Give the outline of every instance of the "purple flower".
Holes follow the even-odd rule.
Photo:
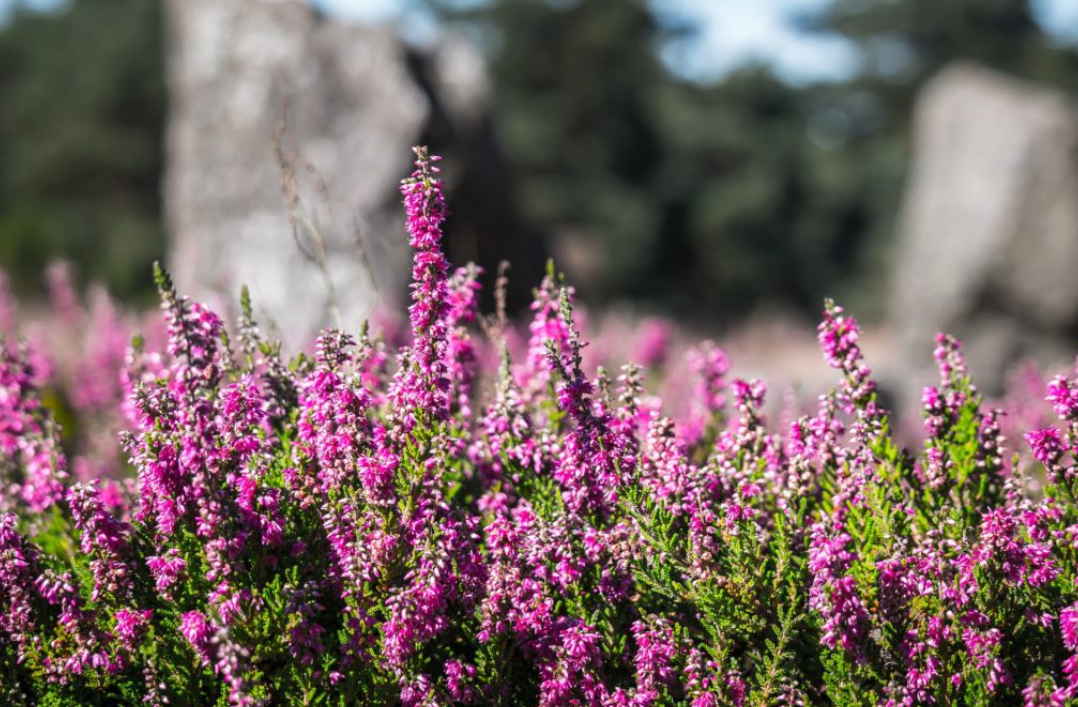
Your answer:
[[[457,413],[466,418],[471,417],[471,407],[472,385],[478,371],[477,349],[465,326],[477,318],[479,285],[478,278],[482,271],[478,266],[471,264],[457,269],[448,283],[449,299],[449,311],[447,316],[448,336],[446,355],[451,388],[451,401]]]
[[[441,182],[437,175],[440,170],[433,164],[441,157],[428,155],[426,148],[416,147],[415,172],[401,183],[410,245],[413,249],[412,304],[409,311],[413,340],[407,363],[402,365],[394,382],[392,396],[407,419],[421,412],[430,415],[436,420],[444,419],[449,413],[448,389],[450,384],[447,356],[449,300],[448,275],[449,264],[441,248],[442,225],[447,214]]]
[[[1025,435],[1025,439],[1032,449],[1034,458],[1048,469],[1055,469],[1065,451],[1065,447],[1058,429],[1051,427],[1041,429],[1030,431]]]
[[[214,632],[212,627],[200,611],[193,610],[184,613],[181,617],[180,631],[191,647],[204,665],[209,665],[211,661],[210,651],[211,647],[211,639]]]
[[[664,619],[654,619],[650,625],[642,621],[633,622],[631,629],[636,647],[634,662],[636,673],[636,687],[638,692],[652,691],[661,686],[671,685],[676,675],[674,662],[680,650],[675,642],[672,628]]]
[[[354,345],[351,337],[336,330],[327,330],[318,337],[319,366],[301,381],[299,388],[300,415],[297,424],[298,438],[297,451],[307,458],[317,462],[317,484],[323,493],[339,488],[354,473],[371,437],[371,424],[366,414],[371,404],[371,396],[365,388],[345,379],[344,365],[349,359],[347,351]]]
[[[24,346],[18,351],[11,350],[5,341],[0,340],[0,481],[4,482],[4,493],[0,497],[0,511],[10,510],[17,499],[32,512],[40,512],[60,501],[63,496],[63,486],[67,479],[66,459],[61,449],[58,431],[47,410],[41,403],[37,391],[38,384],[28,349]],[[15,477],[9,481],[6,477],[13,468],[16,472]]]
[[[1070,421],[1078,421],[1078,390],[1070,380],[1063,376],[1056,376],[1048,385],[1047,402],[1051,403],[1055,412],[1060,419]]]
[[[961,350],[961,342],[956,338],[946,333],[937,333],[935,340],[936,346],[933,352],[938,368],[941,381],[945,386],[954,387],[961,381],[968,378],[966,362]]]
[[[135,611],[126,609],[120,609],[115,613],[116,627],[116,633],[127,650],[134,650],[140,641],[153,614],[152,610]]]
[[[186,567],[186,561],[179,555],[179,551],[175,548],[170,548],[165,554],[157,556],[151,556],[146,559],[146,563],[153,577],[157,591],[167,598],[170,596],[170,589],[181,577]]]
[[[689,366],[698,379],[693,397],[690,426],[702,433],[704,426],[715,416],[721,413],[725,404],[723,393],[726,387],[724,378],[730,369],[729,361],[724,351],[711,341],[706,341],[689,351]]]
[[[90,568],[94,578],[92,599],[96,601],[105,596],[127,598],[132,592],[131,580],[133,572],[128,563],[128,537],[131,531],[127,524],[116,519],[106,511],[94,486],[79,483],[68,491],[68,501],[75,526],[81,534],[81,548],[83,553],[92,558]]]
[[[823,351],[825,359],[830,366],[842,372],[844,376],[840,397],[848,413],[856,411],[860,420],[878,427],[882,413],[875,403],[876,385],[866,364],[859,343],[861,331],[855,318],[846,314],[843,308],[827,300],[822,320],[818,327],[818,339]]]
[[[450,660],[445,663],[446,686],[451,698],[458,703],[468,703],[476,700],[478,696],[476,689],[469,684],[474,680],[477,673],[476,666],[459,660]]]
[[[987,688],[990,693],[995,692],[1000,685],[1008,684],[1012,681],[1010,674],[1006,669],[1001,659],[997,657],[1003,633],[997,628],[986,630],[977,630],[969,627],[963,633],[963,640],[970,656],[977,667],[987,672]]]
[[[1064,646],[1069,650],[1074,651],[1078,651],[1078,604],[1073,604],[1060,612],[1059,619],[1060,629],[1062,634]]]
[[[824,618],[822,644],[832,648],[841,647],[850,657],[858,661],[865,660],[865,648],[869,627],[869,614],[859,595],[854,578],[846,573],[857,557],[846,548],[852,541],[852,536],[842,532],[830,538],[821,527],[815,527],[812,532],[808,566],[813,578],[809,596],[809,605]]]

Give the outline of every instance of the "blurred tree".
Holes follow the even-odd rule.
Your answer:
[[[597,278],[591,293],[620,291],[635,272],[648,273],[644,264],[656,234],[661,209],[660,192],[656,187],[665,148],[653,113],[668,76],[652,49],[666,31],[649,12],[644,0],[599,0],[578,3],[541,0],[497,1],[462,10],[457,3],[432,1],[446,21],[466,29],[489,49],[490,67],[495,83],[494,104],[495,127],[519,175],[520,204],[529,219],[548,230],[585,229],[589,235],[616,237],[593,268]]]
[[[162,52],[161,6],[156,0],[73,0],[61,10],[44,13],[16,5],[8,23],[0,26],[0,183],[0,266],[11,273],[17,287],[23,290],[37,286],[45,263],[62,256],[74,261],[83,277],[105,280],[120,296],[149,295],[150,263],[164,252],[159,187],[163,164],[163,129],[166,104]]]
[[[663,23],[646,0],[424,0],[445,23],[474,35],[486,50],[494,73],[497,129],[519,178],[520,203],[535,223],[573,248],[563,248],[562,265],[575,273],[585,295],[643,297],[689,316],[725,320],[763,305],[791,308],[814,318],[822,296],[835,293],[863,313],[880,313],[887,254],[905,173],[909,109],[922,80],[951,58],[966,57],[1021,75],[1073,85],[1078,79],[1073,52],[1053,46],[1032,18],[1026,0],[839,0],[801,21],[807,31],[836,32],[855,41],[863,53],[863,68],[849,81],[793,87],[777,79],[765,65],[743,67],[712,84],[694,83],[671,73],[657,57],[660,46],[687,29]]]
[[[1054,44],[1034,18],[1031,0],[950,0],[944,3],[933,0],[834,0],[820,10],[801,17],[804,29],[837,32],[858,43],[865,61],[857,82],[892,85],[895,94],[908,96],[916,84],[948,62],[958,58],[973,60],[1013,74],[1040,81],[1055,83],[1071,89],[1078,88],[1078,78],[1074,74],[1075,51]]]
[[[520,203],[534,221],[563,242],[563,266],[574,273],[585,295],[605,299],[615,296],[641,298],[711,322],[735,317],[765,303],[814,313],[827,289],[850,278],[862,255],[860,235],[869,227],[871,189],[859,154],[842,154],[823,138],[811,140],[805,117],[827,99],[822,91],[798,89],[780,81],[764,66],[745,67],[712,86],[695,83],[672,74],[657,55],[663,41],[684,35],[689,29],[660,20],[646,0],[492,0],[463,7],[452,0],[427,0],[445,22],[476,36],[488,52],[494,77],[497,128],[519,177]]]

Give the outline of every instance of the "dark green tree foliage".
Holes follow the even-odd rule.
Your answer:
[[[38,283],[44,264],[58,256],[73,260],[85,277],[104,280],[121,296],[151,295],[144,281],[152,261],[164,251],[159,186],[163,165],[163,129],[166,104],[162,53],[161,6],[154,0],[76,0],[59,13],[41,13],[17,7],[7,24],[0,28],[0,266],[11,273],[22,290]]]
[[[839,0],[817,15],[800,18],[806,30],[835,33],[853,40],[864,55],[861,69],[850,81],[793,86],[778,79],[766,66],[748,66],[711,83],[692,82],[672,74],[657,56],[662,43],[684,32],[645,0],[490,0],[478,3],[426,0],[451,25],[476,34],[486,48],[494,77],[497,127],[519,179],[522,208],[548,233],[568,233],[590,245],[582,266],[597,275],[577,270],[583,295],[644,298],[689,315],[704,310],[726,318],[768,302],[809,313],[822,295],[837,292],[863,312],[879,312],[886,286],[886,261],[908,160],[909,109],[923,81],[949,60],[966,57],[1008,72],[1070,88],[1078,86],[1076,52],[1053,45],[1033,19],[1027,0],[893,0]]]
[[[1036,22],[1030,0],[954,0],[944,3],[927,0],[903,0],[888,2],[873,0],[834,0],[818,14],[803,18],[806,28],[839,32],[860,45],[866,60],[860,83],[867,85],[892,84],[894,97],[911,94],[918,83],[949,61],[961,58],[979,62],[1010,73],[1073,90],[1078,89],[1078,79],[1074,74],[1076,56],[1074,50],[1054,44]]]
[[[519,177],[522,208],[548,232],[565,233],[588,244],[582,266],[596,274],[579,273],[585,296],[645,299],[688,316],[704,310],[724,320],[770,300],[809,312],[822,295],[851,280],[867,251],[864,236],[877,226],[880,184],[869,178],[877,166],[860,144],[846,144],[855,120],[830,104],[834,87],[793,88],[761,65],[744,68],[709,86],[674,76],[658,57],[662,43],[690,31],[656,15],[646,0],[592,0],[577,2],[538,0],[494,0],[461,10],[457,4],[429,0],[450,24],[474,32],[487,48],[494,76],[497,127]],[[893,151],[884,157],[900,164],[902,153]]]
[[[494,81],[495,125],[521,178],[518,186],[525,214],[546,229],[577,228],[616,247],[603,248],[603,261],[595,268],[604,276],[599,291],[620,290],[628,275],[647,274],[646,261],[653,257],[664,205],[660,184],[664,141],[655,111],[669,80],[653,49],[665,33],[640,0],[601,0],[583,3],[552,3],[541,0],[493,2],[465,11],[442,8],[445,18],[473,30],[487,48]]]
[[[838,147],[828,159],[844,162],[850,175],[856,175],[858,184],[849,184],[851,203],[856,203],[864,219],[861,237],[870,267],[885,262],[905,179],[910,150],[913,107],[923,84],[948,63],[960,60],[971,61],[1022,78],[1073,93],[1078,91],[1078,49],[1053,41],[1035,21],[1030,0],[890,0],[834,0],[818,13],[800,18],[805,29],[836,33],[856,43],[862,58],[861,70],[847,82],[804,89],[814,97],[807,130]]]

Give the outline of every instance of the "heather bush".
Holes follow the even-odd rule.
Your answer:
[[[415,171],[401,186],[414,257],[407,337],[400,345],[365,326],[357,332],[324,331],[312,354],[288,360],[261,334],[246,296],[231,335],[214,312],[177,294],[166,272],[155,271],[166,325],[162,349],[137,337],[120,355],[115,327],[68,327],[102,337],[101,347],[83,346],[64,377],[49,370],[38,346],[8,338],[0,349],[0,697],[8,704],[537,704],[541,705],[1062,704],[1078,699],[1078,463],[1078,381],[1058,376],[1043,395],[1059,422],[1005,434],[1002,411],[987,407],[969,377],[956,339],[937,338],[938,384],[923,390],[923,448],[899,447],[860,348],[858,322],[829,301],[818,340],[839,381],[808,415],[769,426],[763,381],[728,380],[729,361],[713,343],[694,348],[690,365],[664,373],[691,393],[677,416],[644,387],[655,375],[631,363],[614,376],[587,364],[571,290],[551,271],[536,290],[526,341],[520,344],[503,311],[479,316],[477,267],[451,268],[440,245],[445,206],[435,158],[418,148]],[[68,391],[73,420],[103,418],[122,454],[63,438],[54,390]],[[650,368],[663,364],[669,331],[652,324],[636,349]],[[69,469],[71,458],[119,465],[96,474]]]

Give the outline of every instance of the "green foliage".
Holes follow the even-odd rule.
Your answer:
[[[672,73],[659,57],[663,47],[691,36],[692,28],[644,0],[589,0],[582,2],[495,0],[477,3],[419,0],[449,24],[476,37],[491,63],[495,129],[507,152],[513,197],[529,227],[549,235],[571,233],[565,247],[582,255],[582,294],[599,298],[630,297],[673,308],[688,317],[707,310],[728,321],[769,302],[811,314],[822,295],[837,292],[869,314],[882,312],[882,283],[905,176],[912,101],[924,80],[950,60],[964,58],[1072,91],[1078,90],[1078,51],[1053,43],[1033,20],[1028,0],[895,1],[837,0],[801,18],[803,27],[851,39],[862,54],[861,70],[847,81],[793,86],[762,65],[744,67],[711,82],[692,82]],[[0,116],[0,262],[24,291],[34,284],[45,262],[61,256],[74,261],[85,278],[105,280],[121,297],[148,296],[140,274],[164,250],[160,200],[165,99],[160,0],[72,0],[68,9],[46,15],[21,9],[0,32],[0,102],[11,108]],[[482,208],[468,203],[462,211],[481,215]]]
[[[769,302],[813,315],[821,297],[838,291],[864,313],[881,314],[885,292],[881,289],[906,174],[912,101],[926,78],[952,59],[971,59],[1025,77],[1078,91],[1078,51],[1055,44],[1033,21],[1028,0],[895,0],[837,0],[799,18],[803,29],[851,40],[861,54],[862,66],[849,80],[801,85],[786,84],[764,65],[746,66],[713,81],[693,82],[674,74],[659,58],[661,50],[692,35],[692,28],[647,0],[588,0],[581,2],[498,0],[463,4],[445,0],[424,0],[442,19],[476,37],[489,59],[494,82],[495,121],[517,178],[516,192],[525,215],[548,233],[569,233],[566,249],[588,253],[574,279],[587,297],[631,297],[669,306],[688,318],[701,311],[728,320]]]
[[[0,267],[11,274],[22,291],[35,286],[46,263],[60,257],[74,262],[85,278],[105,281],[120,297],[149,299],[144,275],[151,260],[162,255],[164,247],[160,192],[166,100],[162,38],[162,7],[159,0],[73,0],[56,12],[40,13],[17,6],[9,22],[0,26],[0,151]]]

